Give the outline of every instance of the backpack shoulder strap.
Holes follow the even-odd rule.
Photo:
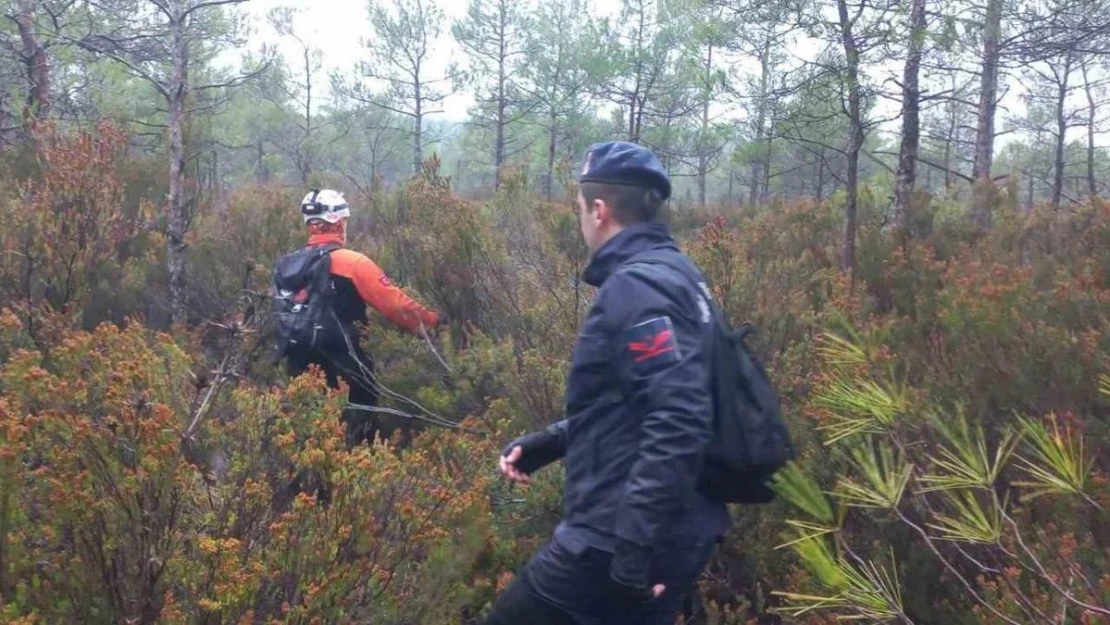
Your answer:
[[[633,256],[622,269],[630,269],[638,265],[653,265],[666,267],[675,271],[691,284],[699,292],[703,292],[702,286],[704,282],[701,276],[697,275],[687,263],[676,262],[675,253],[664,250],[650,250]]]
[[[684,258],[677,258],[674,252],[663,250],[650,250],[632,257],[625,267],[630,268],[637,265],[655,265],[667,267],[680,275],[699,293],[705,297],[714,315],[722,320],[726,319],[717,303],[708,291],[709,287],[705,278],[697,272],[691,262],[683,262]]]
[[[290,259],[299,256],[304,256],[307,254],[318,254],[324,256],[330,255],[331,252],[342,249],[342,245],[335,243],[327,243],[319,246],[312,246],[306,245],[284,254],[278,257],[276,263],[280,263],[285,259]]]
[[[730,323],[727,315],[710,293],[706,279],[694,271],[692,263],[679,261],[675,263],[675,253],[664,250],[650,250],[632,257],[625,267],[630,268],[636,265],[659,265],[667,267],[681,275],[700,293],[705,296],[712,313],[721,325],[724,332],[733,338],[742,341],[755,330],[750,323],[744,323],[735,328]]]
[[[275,288],[284,285],[288,289],[306,279],[316,270],[314,268],[310,273],[309,268],[318,267],[320,262],[328,263],[330,253],[343,247],[335,243],[330,243],[320,246],[305,246],[281,256],[274,262],[271,280]]]
[[[334,243],[327,243],[320,246],[312,246],[318,250],[321,255],[329,255],[335,251],[343,248],[342,244]]]

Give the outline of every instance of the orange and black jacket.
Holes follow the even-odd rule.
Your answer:
[[[371,305],[394,324],[414,334],[420,334],[421,325],[430,332],[437,324],[440,316],[412,299],[401,289],[393,284],[381,268],[366,256],[354,250],[343,248],[330,253],[330,270],[335,288],[333,310],[346,327],[351,327],[355,323],[367,323],[366,303]],[[307,239],[309,247],[330,244],[342,244],[342,237],[331,234],[314,234]]]

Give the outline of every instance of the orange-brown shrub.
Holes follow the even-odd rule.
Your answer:
[[[571,204],[538,202],[511,171],[495,198],[483,204],[457,198],[432,159],[423,175],[394,191],[359,199],[350,245],[377,260],[401,286],[453,319],[437,346],[449,372],[423,338],[399,335],[374,314],[364,342],[388,388],[474,433],[425,427],[409,449],[343,450],[338,417],[342,394],[325,394],[318,377],[287,381],[266,354],[270,328],[265,295],[273,259],[304,241],[295,191],[255,185],[202,201],[190,238],[189,326],[166,336],[151,332],[165,297],[164,258],[154,216],[117,132],[106,125],[94,133],[45,141],[42,171],[2,204],[0,348],[0,614],[10,622],[347,622],[374,617],[389,622],[456,623],[478,617],[511,573],[548,534],[559,516],[561,473],[553,466],[524,492],[495,478],[495,454],[511,437],[561,417],[567,356],[592,292],[579,279],[587,259]],[[818,483],[832,484],[849,469],[816,429],[828,419],[813,397],[835,380],[817,348],[822,331],[852,329],[873,341],[872,362],[901,382],[916,405],[957,406],[990,433],[1013,423],[1015,414],[1057,414],[1093,440],[1105,439],[1109,404],[1093,381],[1110,369],[1110,208],[1097,200],[1070,213],[998,211],[995,229],[978,233],[925,203],[920,232],[903,245],[870,213],[861,219],[858,280],[854,285],[839,269],[842,205],[801,201],[742,211],[705,209],[676,216],[681,243],[703,267],[734,321],[755,324],[754,345],[770,364],[801,451],[799,463]],[[777,622],[782,601],[772,590],[814,590],[820,577],[778,549],[791,507],[782,502],[757,509],[735,509],[735,527],[701,581],[701,623]],[[996,615],[980,614],[909,535],[878,518],[862,514],[848,532],[852,540],[901,547],[903,576],[919,594],[913,600],[917,624],[937,622],[925,606],[972,623],[990,623]],[[1030,512],[1045,547],[1097,568],[1108,538],[1068,508]],[[977,588],[1001,606],[1012,591],[1004,577],[983,576]],[[320,485],[327,485],[328,505],[312,500]],[[390,399],[390,408],[413,409],[404,400]],[[804,622],[833,622],[824,614]],[[300,474],[301,492],[288,487]]]
[[[36,351],[16,350],[0,370],[3,398],[0,402],[0,501],[0,593],[6,618],[30,618],[32,622],[363,622],[368,618],[442,622],[458,615],[461,606],[483,583],[471,570],[491,543],[489,498],[494,448],[487,436],[427,434],[402,453],[384,445],[345,450],[335,394],[325,394],[319,377],[304,376],[284,390],[242,386],[224,397],[217,417],[193,425],[197,401],[188,354],[168,338],[133,324],[121,329],[104,324],[92,332],[67,332],[46,363]],[[297,474],[313,476],[295,493],[289,485]],[[316,501],[319,485],[326,485],[327,503]],[[6,329],[19,322],[6,312]]]

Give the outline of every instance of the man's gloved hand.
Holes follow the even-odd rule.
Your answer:
[[[436,312],[436,323],[428,329],[428,333],[435,338],[439,338],[445,328],[447,328],[450,322],[449,316],[444,312]]]
[[[635,604],[650,602],[662,594],[665,588],[662,584],[650,584],[651,549],[619,538],[610,567],[610,578],[618,592],[625,601]]]
[[[540,431],[524,435],[511,442],[503,449],[500,461],[502,471],[512,480],[527,483],[530,474],[565,455],[565,439],[560,424],[554,424]]]

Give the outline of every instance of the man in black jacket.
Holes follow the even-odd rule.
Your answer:
[[[592,256],[583,279],[599,290],[573,351],[564,420],[509,443],[500,459],[501,471],[512,481],[527,483],[535,470],[562,457],[566,474],[564,516],[550,541],[531,559],[493,607],[488,624],[528,623],[669,624],[730,523],[725,505],[705,498],[694,487],[712,428],[711,372],[705,341],[712,329],[706,285],[690,283],[676,268],[680,263],[693,267],[658,217],[672,189],[669,178],[652,152],[632,143],[614,142],[591,146],[581,175],[578,206],[582,232]],[[670,258],[664,265],[636,263],[637,256],[650,251]]]

